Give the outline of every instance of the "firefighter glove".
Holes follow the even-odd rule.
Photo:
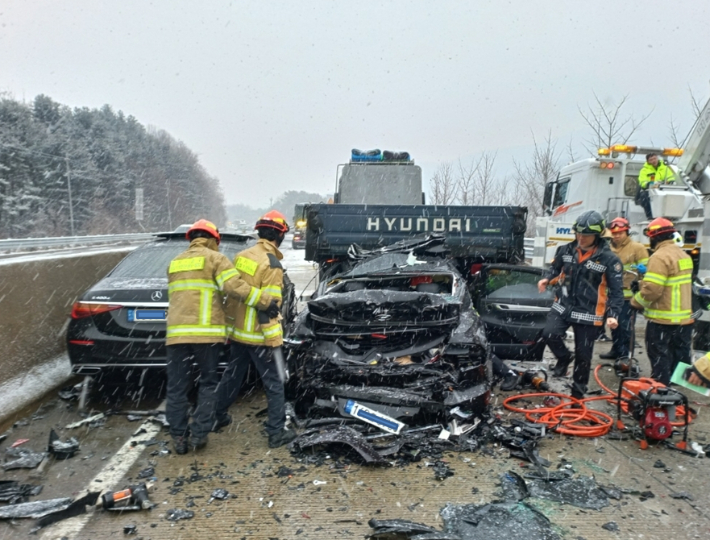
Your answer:
[[[638,280],[631,281],[630,288],[633,293],[637,293],[640,289],[639,283]]]
[[[262,311],[268,315],[269,319],[273,319],[277,317],[280,313],[280,309],[278,305],[276,300],[272,300],[270,305],[264,310]]]

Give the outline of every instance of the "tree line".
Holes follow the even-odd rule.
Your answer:
[[[164,131],[147,128],[132,116],[115,111],[107,104],[98,109],[68,107],[40,94],[30,104],[0,96],[0,238],[16,238],[173,230],[179,224],[192,222],[207,215],[218,223],[226,222],[224,199],[218,180],[207,173],[193,151]]]

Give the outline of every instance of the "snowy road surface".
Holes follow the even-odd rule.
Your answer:
[[[460,453],[445,450],[440,457],[455,474],[443,480],[435,480],[431,463],[423,461],[405,466],[377,467],[364,466],[356,459],[324,459],[321,464],[298,461],[285,448],[269,449],[262,431],[264,395],[259,389],[241,397],[231,409],[234,423],[220,433],[211,435],[207,449],[182,456],[164,452],[169,435],[155,423],[130,422],[125,414],[115,414],[92,426],[68,429],[64,426],[81,419],[74,402],[61,401],[55,391],[41,397],[0,426],[0,433],[8,432],[0,446],[2,451],[20,439],[30,439],[20,446],[45,451],[50,431],[54,427],[62,439],[75,436],[82,446],[77,456],[61,462],[51,458],[41,469],[4,471],[0,479],[45,486],[32,500],[78,495],[89,489],[119,489],[139,481],[139,475],[154,484],[150,497],[156,507],[149,511],[114,513],[101,510],[60,522],[39,533],[39,539],[75,539],[123,538],[124,526],[136,526],[138,539],[212,538],[303,539],[361,538],[370,532],[368,519],[403,518],[441,528],[440,510],[446,503],[481,504],[498,498],[500,475],[512,470],[525,475],[527,463],[509,457],[508,449],[492,444],[483,451]],[[569,467],[579,475],[594,476],[598,484],[621,487],[626,493],[602,510],[586,510],[541,499],[527,499],[529,503],[550,519],[561,538],[612,539],[709,538],[710,530],[709,461],[659,447],[641,450],[635,441],[604,438],[575,438],[553,435],[539,443],[540,455],[551,462],[550,471]],[[124,381],[102,384],[91,406],[94,411],[156,409],[163,400],[161,377],[149,378],[145,393]],[[284,248],[284,264],[300,293],[314,274],[314,266],[302,260],[303,252]],[[691,428],[691,439],[704,445],[710,443],[710,417],[707,413],[708,400],[694,394],[690,397],[701,414]],[[34,520],[0,521],[0,540],[26,537]],[[194,511],[190,520],[175,522],[167,520],[171,508]],[[512,415],[499,407],[504,396],[497,393],[492,400],[495,412],[505,420]],[[230,493],[226,500],[210,500],[215,487]],[[602,376],[607,385],[619,384],[613,373],[604,369]],[[597,344],[596,357],[609,349],[609,344]],[[601,527],[611,522],[617,523],[617,534]],[[646,375],[650,370],[643,354],[640,363]]]

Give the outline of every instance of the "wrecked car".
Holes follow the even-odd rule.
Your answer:
[[[441,238],[410,239],[370,253],[353,249],[350,267],[341,266],[322,279],[306,308],[296,317],[285,344],[292,378],[289,389],[299,411],[311,417],[320,415],[349,417],[354,405],[373,410],[405,424],[477,416],[485,410],[490,398],[491,367],[488,344],[482,322],[475,311],[467,283],[452,260],[445,258]]]

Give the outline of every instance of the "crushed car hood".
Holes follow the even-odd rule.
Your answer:
[[[457,322],[460,311],[460,304],[440,295],[427,293],[380,290],[363,290],[344,293],[332,293],[308,302],[309,315],[315,320],[338,325],[391,326],[403,326],[407,325],[428,326],[450,325]]]

